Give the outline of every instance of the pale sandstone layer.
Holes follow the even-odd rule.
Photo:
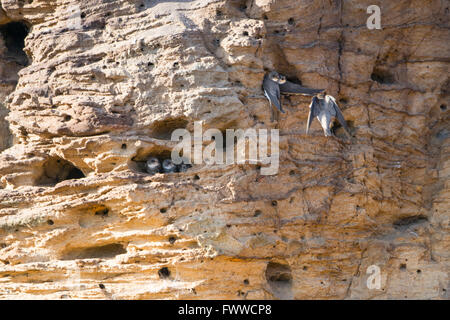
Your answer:
[[[368,0],[348,1],[267,0],[239,1],[222,0],[172,1],[92,0],[88,1],[0,0],[0,25],[22,20],[29,28],[24,50],[29,64],[7,54],[7,45],[0,40],[0,203],[0,299],[71,298],[120,299],[366,299],[448,299],[449,284],[450,135],[449,130],[449,1],[378,1],[382,14],[382,30],[366,29]],[[183,173],[150,176],[142,172],[141,161],[150,155],[166,157],[175,143],[169,141],[172,130],[182,127],[192,130],[194,121],[204,121],[204,128],[278,128],[280,132],[280,168],[277,176],[262,176],[255,165],[212,166],[198,165]],[[316,120],[308,137],[305,133],[309,97],[282,97],[286,114],[281,114],[278,122],[271,123],[268,103],[260,87],[266,70],[276,70],[308,87],[324,88],[338,101],[355,138],[349,139],[340,127],[336,130],[337,138],[325,138]],[[368,290],[366,269],[372,264],[381,267],[382,289]],[[77,25],[77,3],[81,25]]]

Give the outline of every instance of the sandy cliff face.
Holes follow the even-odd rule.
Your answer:
[[[366,29],[367,8],[373,1],[222,0],[172,1],[91,0],[87,1],[1,0],[0,17],[0,201],[0,298],[205,299],[273,299],[448,298],[450,166],[449,89],[449,1],[376,1],[381,7],[383,30]],[[195,165],[185,173],[146,175],[140,165],[149,156],[168,157],[174,144],[169,137],[175,128],[193,129],[194,121],[203,120],[203,128],[278,128],[280,132],[280,169],[276,176],[262,176],[258,165]],[[336,128],[337,137],[325,138],[316,120],[309,136],[304,135],[310,98],[297,96],[281,100],[287,113],[271,124],[268,104],[260,87],[266,70],[275,70],[308,87],[324,88],[337,99],[355,138],[349,139],[341,128]],[[381,269],[381,288],[369,290],[366,283],[371,264]],[[25,29],[24,51],[19,41]]]

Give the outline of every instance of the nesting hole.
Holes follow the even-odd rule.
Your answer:
[[[395,77],[387,70],[376,67],[375,67],[371,75],[371,79],[381,84],[393,84],[395,81]]]
[[[157,147],[149,150],[139,149],[137,153],[131,160],[128,164],[130,169],[135,172],[145,173],[148,174],[146,167],[146,163],[149,158],[157,158],[161,164],[166,159],[171,159],[171,151],[167,149]]]
[[[176,237],[172,236],[170,236],[168,240],[170,244],[174,244],[176,241]]]
[[[100,206],[95,210],[94,215],[103,217],[107,217],[109,213],[109,209],[105,206],[102,205]]]
[[[281,298],[287,298],[292,288],[292,272],[290,267],[286,264],[279,263],[275,262],[269,262],[265,272],[265,276],[270,288],[276,297]]]
[[[6,48],[6,57],[16,62],[21,65],[26,66],[29,62],[27,55],[24,51],[25,43],[25,39],[29,32],[29,28],[24,21],[16,21],[0,26],[0,33],[4,41]]]
[[[442,111],[446,111],[447,109],[447,105],[444,104],[440,105],[441,112]]]
[[[42,167],[42,172],[39,178],[38,177],[35,184],[40,186],[53,185],[65,180],[77,179],[84,178],[85,176],[82,171],[75,166],[70,162],[58,157],[52,157],[45,162]]]
[[[171,272],[170,271],[167,267],[165,267],[161,268],[158,272],[158,276],[162,279],[170,277]]]
[[[170,140],[173,131],[177,129],[185,129],[188,123],[187,119],[181,118],[173,118],[157,121],[155,121],[150,129],[150,135],[155,138],[165,140]]]

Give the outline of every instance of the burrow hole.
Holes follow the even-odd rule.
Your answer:
[[[3,39],[3,41],[6,47],[6,58],[15,62],[23,66],[27,66],[29,63],[28,57],[24,51],[25,43],[25,39],[29,31],[29,27],[27,23],[23,21],[14,21],[16,22],[11,22],[4,25],[0,26],[0,33]]]
[[[376,67],[375,67],[371,75],[371,80],[375,81],[381,84],[393,84],[395,81],[395,77],[387,70],[382,68]]]
[[[166,140],[170,140],[173,131],[177,129],[185,129],[188,123],[187,119],[181,118],[172,118],[158,121],[154,121],[150,129],[150,136],[157,139]]]
[[[290,267],[286,264],[274,262],[269,262],[266,269],[265,274],[266,280],[273,292],[277,296],[282,296],[286,294],[291,289],[292,285],[292,272]]]
[[[161,268],[158,272],[159,279],[160,278],[162,279],[169,278],[171,273],[169,269],[166,267]]]
[[[51,157],[44,163],[42,167],[42,171],[40,175],[36,180],[35,184],[39,186],[43,186],[54,185],[65,180],[78,179],[85,177],[84,173],[78,168],[70,162],[61,158],[57,157]]]
[[[171,159],[171,152],[170,150],[158,147],[154,147],[154,148],[146,150],[140,149],[138,150],[136,155],[132,158],[129,164],[129,167],[132,171],[142,173],[148,173],[146,166],[147,160],[151,158],[157,158],[160,164],[166,159]]]

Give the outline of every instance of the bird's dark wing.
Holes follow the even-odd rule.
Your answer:
[[[279,85],[281,93],[281,94],[290,95],[300,94],[301,95],[313,96],[319,93],[324,91],[324,89],[313,89],[307,88],[297,84],[287,81],[284,83]]]
[[[283,109],[282,111],[281,103],[279,98],[280,94],[279,84],[270,80],[267,76],[264,79],[263,84],[263,88],[266,95],[270,100],[280,111],[284,113]]]
[[[315,96],[314,96],[309,107],[310,109],[307,122],[306,134],[308,134],[309,130],[309,129],[314,118],[315,117],[317,116],[319,108],[319,99]]]
[[[341,111],[334,98],[330,97],[330,101],[332,104],[336,112],[336,117],[341,125],[343,126],[349,135],[351,135],[348,127],[344,117]]]

